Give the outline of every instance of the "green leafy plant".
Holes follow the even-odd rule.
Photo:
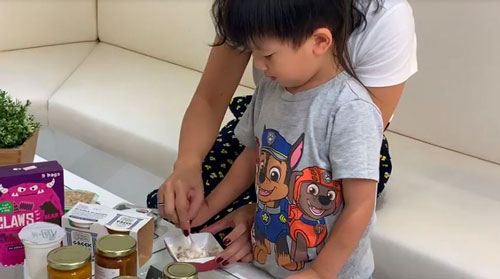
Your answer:
[[[5,91],[0,90],[0,148],[14,148],[21,145],[40,127],[39,123],[35,121],[34,116],[27,112],[30,102],[23,103],[17,100],[13,100]]]

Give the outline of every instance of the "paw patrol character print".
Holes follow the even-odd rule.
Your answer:
[[[297,165],[302,155],[304,144],[304,135],[302,135],[296,140],[294,144],[289,144],[283,136],[276,130],[264,128],[262,136],[262,146],[257,142],[260,152],[258,155],[256,177],[256,188],[258,200],[258,205],[254,227],[254,237],[255,243],[253,248],[255,260],[263,265],[266,261],[268,256],[274,247],[277,263],[284,268],[291,270],[297,270],[303,267],[292,262],[289,252],[287,237],[289,233],[288,215],[289,203],[287,198],[289,190],[289,182],[292,171]]]
[[[308,261],[308,248],[315,248],[318,254],[324,246],[324,242],[328,233],[325,218],[327,216],[337,214],[341,209],[343,202],[341,181],[333,181],[330,172],[317,167],[311,167],[293,174],[294,178],[291,182],[293,191],[290,192],[293,203],[290,207],[290,236],[292,240],[291,246],[291,256],[294,261]]]

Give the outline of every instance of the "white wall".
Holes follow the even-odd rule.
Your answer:
[[[391,126],[391,130],[428,142],[498,163],[500,162],[500,1],[474,0],[467,1],[425,0],[410,0],[417,23],[419,73],[409,81],[407,89]]]
[[[66,43],[88,41],[94,41],[97,39],[96,6],[96,0],[46,0],[42,1],[24,0],[0,0],[0,51]]]

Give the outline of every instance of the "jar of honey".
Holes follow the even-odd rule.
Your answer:
[[[168,279],[197,279],[198,277],[198,272],[195,266],[191,264],[178,262],[179,263],[172,263],[166,266],[163,271],[163,278]]]
[[[95,279],[112,279],[118,276],[137,276],[137,260],[136,243],[135,239],[127,235],[114,234],[108,235],[98,239],[96,243],[95,266]]]
[[[92,279],[91,254],[89,250],[80,246],[68,246],[54,249],[47,256],[47,260],[48,264],[47,269],[48,275],[48,279]]]

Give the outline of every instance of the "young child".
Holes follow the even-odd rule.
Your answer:
[[[254,176],[258,202],[252,234],[254,264],[277,278],[370,278],[375,267],[369,237],[373,223],[377,181],[379,177],[379,150],[381,145],[383,128],[381,113],[371,100],[369,92],[356,80],[346,52],[347,36],[353,27],[349,1],[333,0],[216,0],[214,6],[215,20],[220,41],[253,53],[255,67],[263,71],[266,77],[259,84],[250,105],[235,131],[236,136],[246,148],[216,191],[209,195],[200,211],[202,215],[214,212],[228,204],[250,184],[247,177]]]

